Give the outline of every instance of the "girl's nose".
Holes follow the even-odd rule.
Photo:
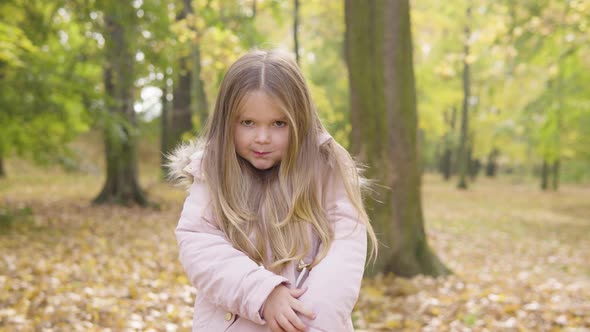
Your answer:
[[[255,141],[258,144],[266,144],[270,143],[271,139],[271,136],[269,131],[265,129],[261,129],[256,132]]]

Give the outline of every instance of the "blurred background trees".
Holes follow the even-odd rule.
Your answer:
[[[557,190],[560,176],[568,181],[581,181],[588,178],[587,150],[580,143],[589,139],[580,126],[588,121],[588,103],[582,101],[576,91],[585,84],[580,75],[587,68],[588,40],[587,33],[589,18],[587,1],[522,1],[518,2],[465,0],[456,2],[432,3],[426,1],[413,3],[416,52],[415,56],[422,128],[426,130],[425,139],[431,143],[423,144],[426,166],[437,166],[446,174],[455,174],[463,168],[472,181],[481,169],[488,176],[494,176],[498,171],[514,174],[522,178],[532,176],[537,178],[543,189]],[[460,131],[464,122],[468,123],[466,134],[461,135]],[[466,145],[464,157],[457,147],[462,144]],[[459,116],[466,111],[468,117]]]

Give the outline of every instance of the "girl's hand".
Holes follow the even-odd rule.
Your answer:
[[[297,311],[310,319],[315,319],[316,315],[302,304],[297,298],[304,294],[308,287],[300,289],[290,289],[286,286],[282,284],[273,289],[265,302],[263,310],[263,316],[272,332],[294,332],[305,331],[306,327],[296,313]]]

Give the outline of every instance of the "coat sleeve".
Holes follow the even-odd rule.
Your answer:
[[[300,315],[311,331],[353,331],[351,320],[351,315],[358,298],[366,261],[367,241],[366,225],[360,221],[357,210],[349,199],[341,179],[333,176],[328,186],[326,211],[329,219],[333,222],[334,238],[326,257],[311,270],[304,284],[308,286],[308,290],[299,299],[317,314],[316,320],[308,320]]]
[[[196,173],[201,160],[195,160],[185,168],[195,175],[189,194],[185,201],[179,222],[175,232],[178,243],[179,253],[179,258],[191,282],[196,288],[199,296],[204,296],[213,303],[258,324],[265,324],[259,312],[263,303],[274,288],[283,282],[288,283],[287,279],[272,272],[259,265],[242,252],[233,247],[218,227],[208,220],[207,215],[211,214],[211,199],[207,185]]]

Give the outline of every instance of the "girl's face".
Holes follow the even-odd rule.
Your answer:
[[[283,158],[287,154],[289,141],[289,129],[287,118],[280,109],[277,102],[271,97],[262,91],[254,91],[248,93],[245,97],[243,109],[234,124],[234,144],[238,155],[249,162],[253,166],[257,169],[261,170],[265,170],[279,164]]]

